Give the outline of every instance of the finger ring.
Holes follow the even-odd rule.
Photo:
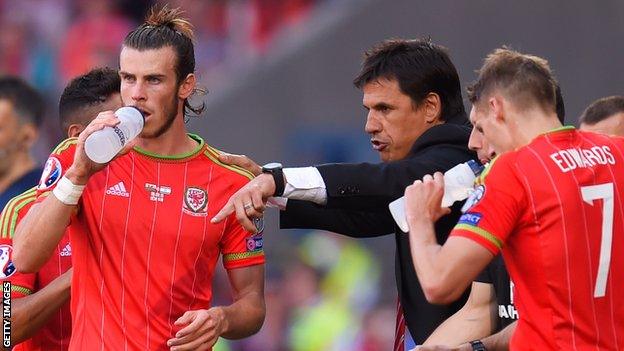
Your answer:
[[[246,210],[251,208],[252,207],[253,207],[252,203],[248,203],[246,204],[242,207]]]

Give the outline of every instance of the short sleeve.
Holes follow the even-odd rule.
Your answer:
[[[234,214],[232,214],[227,219],[225,231],[221,239],[220,245],[223,258],[223,264],[226,269],[232,269],[250,266],[265,263],[265,259],[263,247],[264,218],[253,220],[258,232],[254,234],[247,231],[238,223]]]
[[[465,237],[474,241],[487,249],[495,256],[499,253],[508,237],[511,233],[521,215],[525,200],[524,187],[516,175],[514,166],[515,154],[512,152],[499,157],[488,167],[477,181],[474,191],[464,205],[463,213],[450,235]]]
[[[71,165],[72,165],[77,142],[77,138],[69,138],[60,143],[52,152],[46,161],[42,175],[37,188],[37,202],[41,202],[54,188],[60,179]]]
[[[28,274],[18,273],[12,261],[12,256],[13,252],[12,241],[10,238],[0,238],[0,266],[2,270],[0,273],[0,279],[3,283],[7,281],[11,283],[11,297],[16,298],[20,298],[32,294],[34,289],[37,275],[36,273]]]
[[[12,239],[16,226],[26,214],[35,201],[37,189],[38,188],[34,187],[11,199],[5,206],[0,215],[0,266],[2,271],[0,273],[0,280],[4,282],[8,280],[11,284],[11,296],[15,298],[23,297],[32,294],[36,279],[36,274],[24,274],[17,272],[12,261],[13,250]]]

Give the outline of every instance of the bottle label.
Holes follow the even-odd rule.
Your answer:
[[[112,128],[119,138],[122,146],[126,144],[126,139],[124,134],[122,130],[116,126],[113,126]]]

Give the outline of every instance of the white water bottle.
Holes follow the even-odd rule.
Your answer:
[[[120,121],[118,125],[111,127],[106,127],[89,135],[85,142],[85,153],[92,161],[102,164],[106,163],[113,159],[126,144],[137,136],[142,131],[144,124],[144,117],[140,110],[133,106],[126,106],[118,109],[114,113]]]
[[[484,166],[473,160],[459,164],[448,170],[444,174],[444,182],[445,184],[441,207],[450,207],[454,202],[466,199],[472,192],[475,179],[483,170]],[[408,232],[408,227],[405,212],[404,196],[389,204],[389,209],[396,223],[403,232]]]

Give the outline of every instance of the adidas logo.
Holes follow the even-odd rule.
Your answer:
[[[60,256],[65,257],[70,257],[72,254],[72,250],[70,245],[69,243],[61,250],[60,255]]]
[[[106,190],[106,194],[111,195],[126,197],[129,197],[130,195],[126,190],[125,186],[124,186],[123,182],[120,182]]]

